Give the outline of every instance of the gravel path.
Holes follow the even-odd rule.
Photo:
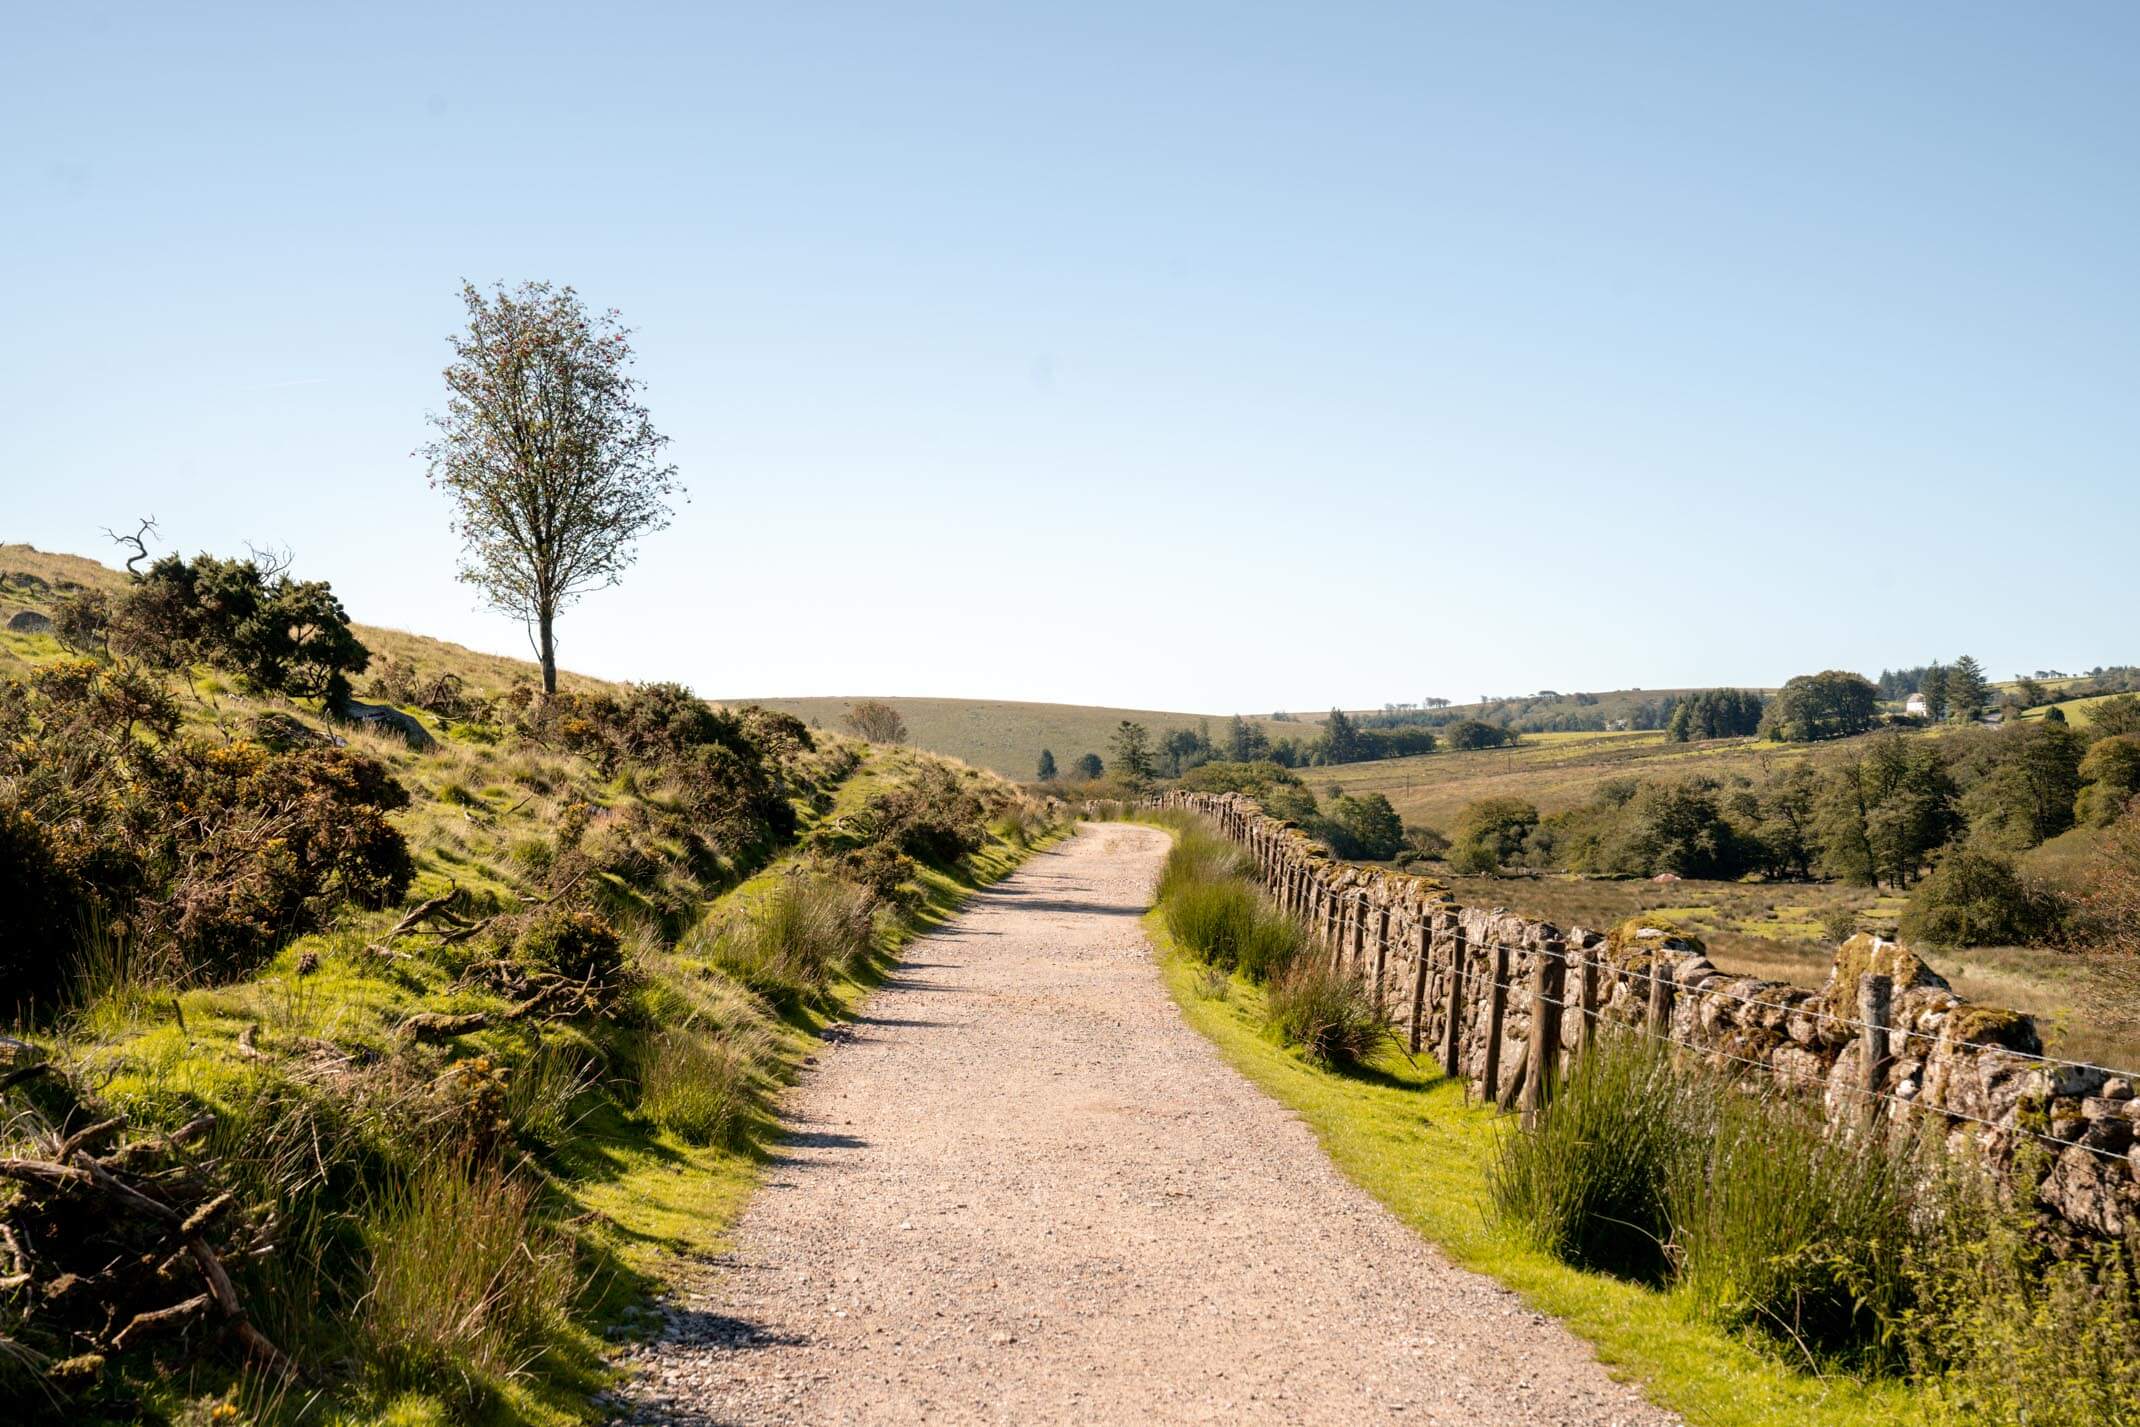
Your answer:
[[[785,1101],[790,1134],[738,1227],[734,1251],[672,1300],[661,1340],[633,1351],[636,1378],[615,1409],[624,1421],[688,1423],[1231,1423],[1658,1424],[1678,1421],[1606,1375],[1586,1345],[1488,1280],[1456,1268],[1333,1169],[1304,1125],[1223,1064],[1164,994],[1138,921],[1168,839],[1150,827],[1092,826],[978,897],[952,927],[915,943],[908,961]]]

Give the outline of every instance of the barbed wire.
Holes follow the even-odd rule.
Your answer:
[[[1581,953],[1582,961],[1604,968],[1615,979],[1652,983],[1662,980],[1676,993],[1716,998],[1765,1010],[1807,1015],[1862,1031],[1882,1030],[1889,1035],[1936,1046],[1950,1037],[1897,1023],[1882,1027],[1844,1013],[1829,1001],[1816,1011],[1802,1011],[1779,1000],[1741,994],[1710,984],[1686,986],[1677,977],[1594,957],[1586,950]],[[2140,1082],[2140,1071],[2001,1046],[1985,1047],[2027,1062],[2096,1072]],[[1541,944],[1482,941],[1463,934],[1467,950],[1498,951],[1551,957],[1571,966],[1575,964],[1578,953],[1564,947],[1559,952]],[[1822,1001],[1822,992],[1784,982],[1768,982],[1783,992]],[[1432,925],[1410,916],[1403,916],[1408,926],[1415,931]],[[1718,969],[1717,979],[1759,980]],[[1972,1004],[1957,997],[1956,1009]]]

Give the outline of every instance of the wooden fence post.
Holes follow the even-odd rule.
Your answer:
[[[1463,1080],[1459,1064],[1462,1048],[1462,1029],[1465,1007],[1465,979],[1467,968],[1467,947],[1461,920],[1456,920],[1452,931],[1450,975],[1446,991],[1446,1004],[1441,1057],[1445,1074]]]
[[[1492,950],[1490,987],[1487,1016],[1484,1072],[1482,1078],[1482,1096],[1490,1103],[1498,1103],[1509,962],[1507,945],[1496,942]]]
[[[1416,961],[1410,1011],[1408,1046],[1410,1053],[1416,1056],[1422,1047],[1423,1029],[1422,1023],[1426,1010],[1425,1001],[1431,964],[1432,940],[1432,918],[1430,914],[1419,919],[1416,938]]]
[[[1565,982],[1564,945],[1554,941],[1543,941],[1535,947],[1530,990],[1529,1066],[1522,1093],[1523,1122],[1526,1128],[1535,1127],[1539,1110],[1546,1104],[1550,1094],[1550,1081],[1559,1049],[1562,995]]]
[[[1390,949],[1391,909],[1385,904],[1379,908],[1377,924],[1376,945],[1373,984],[1374,1003],[1379,1010],[1386,1010],[1384,991],[1388,954]]]
[[[1859,976],[1858,991],[1859,1018],[1862,1022],[1859,1072],[1860,1088],[1865,1097],[1865,1116],[1868,1126],[1877,1124],[1882,1103],[1880,1086],[1888,1055],[1893,981],[1887,976],[1866,973]]]
[[[1597,985],[1598,957],[1593,949],[1585,947],[1570,953],[1578,957],[1579,1013],[1578,1028],[1578,1053],[1587,1054],[1592,1047],[1597,1016]]]
[[[1661,950],[1651,952],[1649,996],[1647,1012],[1647,1024],[1650,1034],[1668,1039],[1671,1034],[1670,1022],[1673,998],[1673,974]]]

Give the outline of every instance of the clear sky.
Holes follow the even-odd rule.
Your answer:
[[[153,512],[181,551],[286,545],[363,619],[518,652],[525,639],[452,580],[454,546],[417,461],[464,278],[568,282],[637,328],[641,376],[692,495],[621,588],[591,597],[560,624],[562,663],[605,676],[682,679],[713,696],[872,692],[1007,697],[1229,712],[1578,688],[1743,683],[1974,652],[1994,673],[2140,659],[2140,7],[2124,4],[1115,5],[18,5],[0,42],[0,538],[102,555],[101,527]]]

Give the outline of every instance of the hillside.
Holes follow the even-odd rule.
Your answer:
[[[231,669],[202,664],[174,674],[65,650],[51,634],[0,629],[0,1163],[0,1362],[0,1401],[74,1422],[284,1420],[282,1394],[305,1393],[307,1420],[567,1424],[589,1418],[588,1395],[611,1377],[600,1339],[632,1332],[647,1294],[713,1248],[764,1165],[774,1097],[912,937],[1054,833],[1041,812],[992,775],[914,749],[873,747],[757,709],[723,713],[686,698],[571,679],[548,707],[512,695],[533,667],[419,636],[357,628],[374,651],[462,681],[452,712],[406,707],[435,743],[325,721],[311,701],[247,694]],[[124,577],[94,562],[2,546],[0,614],[49,609],[58,580],[118,589]],[[197,1270],[165,1255],[149,1199],[198,1223]]]
[[[1040,750],[1049,749],[1065,772],[1073,760],[1088,751],[1109,759],[1112,735],[1125,718],[1145,725],[1156,739],[1169,731],[1207,729],[1214,738],[1222,737],[1231,715],[1007,701],[855,695],[851,696],[739,699],[794,716],[813,726],[838,730],[847,707],[866,697],[882,697],[903,715],[913,746],[952,756],[1011,778],[1032,779]],[[1261,726],[1271,739],[1312,737],[1316,720],[1306,713],[1284,722],[1243,712],[1246,721]]]

